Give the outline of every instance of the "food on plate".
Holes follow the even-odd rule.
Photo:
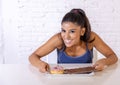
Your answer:
[[[50,73],[53,74],[63,74],[64,72],[64,70],[62,66],[58,65],[50,69]]]
[[[95,71],[95,67],[90,66],[88,67],[84,67],[76,68],[68,69],[64,69],[64,74],[83,74],[90,73],[94,71]]]
[[[74,68],[67,69],[69,68],[65,69],[61,66],[59,65],[56,66],[51,68],[50,71],[51,74],[83,74],[90,73],[94,71],[95,71],[95,67],[90,66],[86,67],[82,67]]]

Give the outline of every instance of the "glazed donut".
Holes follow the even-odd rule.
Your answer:
[[[52,68],[51,67],[50,73],[53,74],[63,74],[64,70],[62,66],[56,65],[58,66],[56,66]]]

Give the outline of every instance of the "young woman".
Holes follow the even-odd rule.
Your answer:
[[[49,64],[39,59],[42,57],[43,57],[51,52],[56,49],[57,49],[58,58],[58,63],[92,63],[93,53],[93,47],[95,48],[106,57],[96,61],[97,62],[93,65],[98,72],[99,71],[103,70],[105,66],[108,66],[117,62],[118,59],[116,55],[110,47],[94,32],[91,31],[91,27],[88,19],[85,13],[82,9],[73,9],[65,15],[62,20],[61,25],[61,32],[57,34],[56,34],[48,40],[45,44],[40,47],[29,57],[29,61],[30,61],[32,65],[36,66],[42,72],[47,72],[45,71],[49,70]]]

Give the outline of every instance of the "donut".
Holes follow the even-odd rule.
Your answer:
[[[53,74],[63,74],[64,72],[64,70],[62,66],[56,65],[58,66],[54,66],[56,67],[51,68],[50,73]]]

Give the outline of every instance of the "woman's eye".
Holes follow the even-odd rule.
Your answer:
[[[61,32],[65,32],[65,30],[61,30]]]
[[[73,33],[76,31],[72,30],[69,32]]]

